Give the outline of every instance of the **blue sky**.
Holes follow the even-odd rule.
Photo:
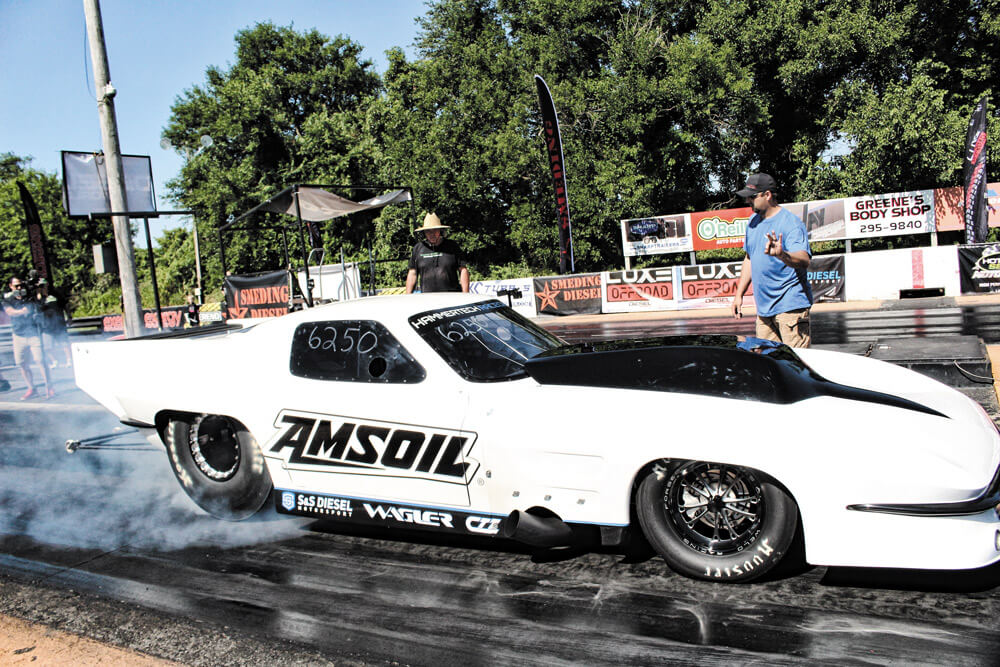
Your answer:
[[[385,51],[399,45],[412,59],[417,27],[414,20],[428,10],[422,0],[100,0],[112,83],[118,91],[115,102],[121,148],[124,153],[150,156],[160,210],[177,208],[165,200],[165,182],[178,174],[182,159],[174,152],[160,148],[161,131],[169,119],[171,106],[182,92],[204,82],[206,69],[212,65],[227,69],[234,59],[236,31],[266,21],[304,31],[313,28],[328,36],[343,34],[365,47],[362,56],[373,61],[376,71],[385,72]],[[102,151],[102,145],[82,0],[0,0],[0,151],[33,158],[32,167],[61,176],[60,151]],[[178,224],[166,218],[150,223],[155,237],[163,226]]]

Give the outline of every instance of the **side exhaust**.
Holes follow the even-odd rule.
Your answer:
[[[510,515],[502,520],[499,529],[499,535],[504,538],[513,540],[534,546],[545,547],[565,546],[571,544],[573,540],[573,535],[571,527],[556,516],[539,516],[517,510],[513,510]]]

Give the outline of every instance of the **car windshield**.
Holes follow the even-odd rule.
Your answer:
[[[410,324],[455,371],[470,381],[487,382],[517,379],[526,376],[523,366],[524,361],[540,353],[563,345],[563,341],[535,325],[499,301],[487,301],[481,303],[420,313],[409,318]]]

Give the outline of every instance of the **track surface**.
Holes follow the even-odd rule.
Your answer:
[[[996,665],[1000,650],[1000,568],[958,573],[817,568],[779,574],[752,585],[730,586],[694,581],[675,575],[640,542],[623,549],[590,548],[533,553],[509,542],[358,531],[264,512],[249,523],[229,524],[202,516],[179,490],[162,451],[123,437],[123,446],[65,453],[65,439],[109,431],[116,425],[104,412],[83,406],[0,413],[0,611],[189,664],[313,664],[325,661],[412,664],[788,664],[795,663]],[[1000,329],[1000,311],[965,313],[962,308],[907,317],[850,317],[844,340],[900,335],[907,329],[929,335],[955,335],[977,322],[989,338]],[[696,324],[608,325],[596,332],[583,326],[563,335],[576,340],[614,335],[663,335],[665,328],[687,326],[716,331],[753,321],[700,321]]]

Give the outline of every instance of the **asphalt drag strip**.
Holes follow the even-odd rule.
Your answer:
[[[736,664],[917,664],[990,665],[1000,653],[1000,569],[994,567],[968,573],[811,568],[786,570],[757,583],[735,586],[696,581],[675,575],[638,539],[628,548],[583,547],[534,552],[510,542],[363,529],[278,515],[270,508],[250,522],[221,523],[194,510],[173,479],[162,452],[97,450],[66,454],[62,440],[38,433],[34,420],[22,419],[0,435],[5,522],[0,539],[0,612],[184,664],[315,664],[323,662],[377,664]]]

